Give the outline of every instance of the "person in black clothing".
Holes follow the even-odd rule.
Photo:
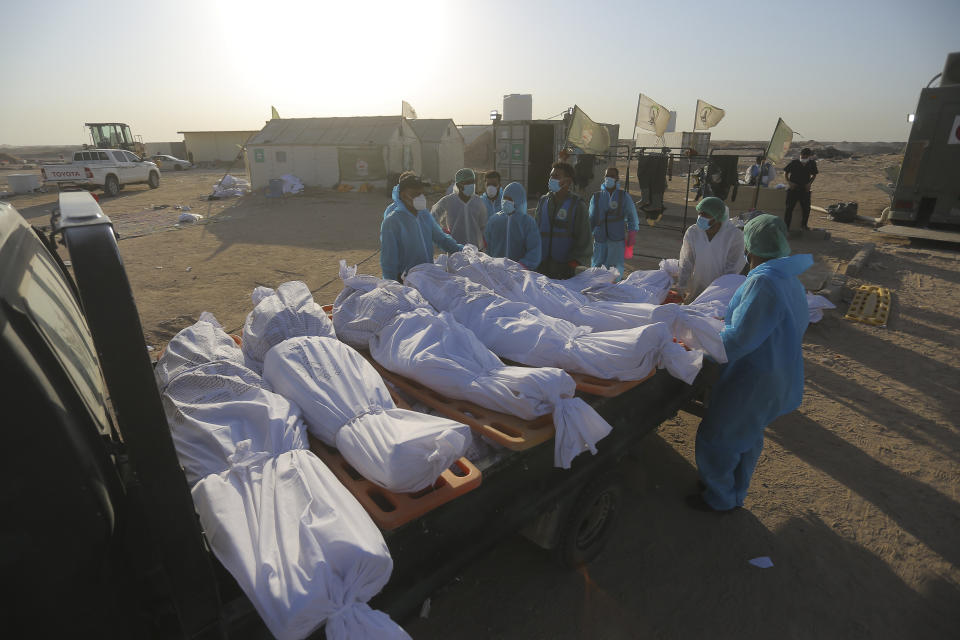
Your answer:
[[[795,159],[786,166],[784,171],[788,182],[784,220],[789,230],[793,210],[796,204],[800,204],[802,215],[802,221],[801,228],[805,231],[809,231],[808,222],[811,205],[811,186],[818,173],[818,169],[810,148],[801,149],[800,160]]]

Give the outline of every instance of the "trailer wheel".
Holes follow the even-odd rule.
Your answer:
[[[557,559],[563,567],[576,568],[593,560],[603,550],[612,534],[619,517],[622,500],[622,488],[614,475],[605,475],[593,481],[582,490],[560,530],[558,545],[556,549]]]
[[[156,171],[151,171],[148,178],[148,184],[150,189],[154,189],[158,188],[160,182],[159,175]]]
[[[114,197],[119,193],[120,187],[117,177],[113,175],[110,175],[106,177],[105,183],[103,189],[104,195],[110,197]]]

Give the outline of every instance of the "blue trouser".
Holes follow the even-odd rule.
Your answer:
[[[743,451],[720,438],[709,439],[698,429],[695,455],[700,478],[706,487],[702,494],[705,501],[714,509],[723,511],[743,506],[753,472],[763,448],[763,431],[750,447]]]
[[[596,267],[613,267],[617,269],[619,273],[618,280],[623,278],[624,274],[624,260],[625,240],[615,241],[610,240],[602,242],[595,239],[591,266]]]

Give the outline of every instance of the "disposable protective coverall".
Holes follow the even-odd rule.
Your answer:
[[[814,263],[809,253],[770,260],[752,269],[731,300],[721,336],[729,361],[721,366],[720,375],[710,394],[709,405],[696,437],[696,460],[701,480],[706,486],[702,497],[713,509],[723,511],[743,505],[751,477],[763,446],[763,431],[770,422],[800,406],[804,385],[801,345],[809,314],[804,289],[797,277]]]
[[[541,241],[536,222],[527,212],[525,190],[521,184],[515,182],[509,184],[502,192],[504,196],[510,197],[514,204],[514,211],[509,214],[499,211],[488,220],[485,231],[488,254],[494,257],[507,257],[520,263],[529,269],[535,269],[541,262]]]
[[[638,214],[634,202],[627,192],[618,188],[612,192],[605,188],[593,194],[589,204],[589,217],[594,239],[594,246],[591,267],[613,267],[617,269],[621,280],[624,274],[624,253],[627,231],[637,232],[639,228]]]
[[[719,230],[711,241],[705,231],[696,225],[689,227],[685,233],[679,258],[679,271],[678,286],[680,291],[685,291],[690,299],[695,298],[714,280],[723,275],[740,273],[745,264],[743,233],[728,220],[724,220]]]
[[[458,242],[465,244],[472,244],[480,248],[484,248],[484,230],[488,217],[487,207],[479,196],[472,195],[464,202],[458,190],[439,199],[432,209],[431,214],[441,227],[449,230],[451,236]]]
[[[388,206],[381,226],[380,237],[381,251],[380,262],[384,279],[399,281],[402,274],[413,266],[433,260],[433,243],[449,253],[462,250],[462,246],[444,232],[426,209],[411,213],[400,199],[399,191],[396,187],[393,191],[393,203]]]

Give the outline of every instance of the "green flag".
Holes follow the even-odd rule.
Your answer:
[[[588,154],[604,154],[608,152],[611,143],[609,132],[606,127],[591,120],[579,107],[575,106],[568,135],[567,142]]]
[[[278,113],[277,109],[273,106],[271,108],[271,119],[280,119],[279,113]]]
[[[775,164],[781,162],[789,149],[792,142],[793,130],[780,118],[773,133],[767,152],[766,157]]]

